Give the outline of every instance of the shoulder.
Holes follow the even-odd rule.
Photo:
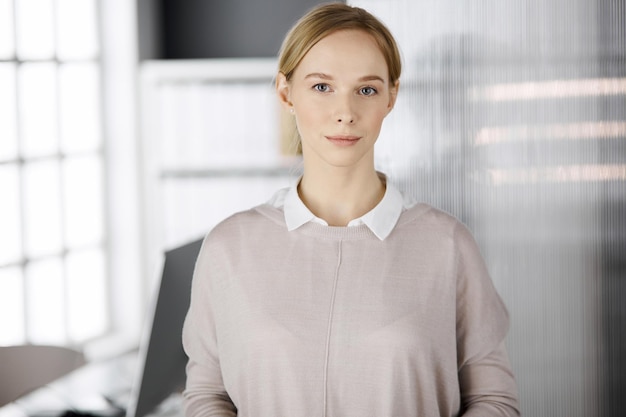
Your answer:
[[[208,240],[219,240],[243,234],[248,235],[252,232],[261,232],[266,229],[270,229],[280,225],[282,218],[282,210],[267,204],[264,204],[242,211],[235,213],[224,219],[211,229],[206,238]]]
[[[282,229],[286,232],[286,226],[280,226],[280,221],[282,210],[264,204],[259,206],[232,214],[215,225],[205,236],[197,259],[200,264],[210,262],[216,265],[234,257],[239,258],[247,253],[257,252],[264,242],[276,240]]]
[[[469,228],[455,216],[445,211],[424,203],[418,203],[405,210],[398,221],[394,234],[398,237],[405,241],[418,241],[429,247],[458,251],[462,247],[468,247],[475,248],[477,245],[473,235]]]
[[[397,227],[400,229],[411,229],[415,232],[415,229],[425,229],[434,232],[438,232],[447,235],[453,235],[458,227],[466,228],[456,217],[449,213],[425,203],[418,203],[405,210],[399,219]]]

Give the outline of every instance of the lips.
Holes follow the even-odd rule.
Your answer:
[[[339,146],[350,146],[356,144],[361,138],[357,136],[347,135],[336,135],[334,136],[326,136],[326,139],[330,141],[332,143]]]

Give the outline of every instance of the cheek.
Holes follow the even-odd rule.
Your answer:
[[[379,129],[388,113],[387,109],[377,108],[371,112],[369,117],[370,123],[373,127],[378,127]]]
[[[316,125],[318,125],[325,115],[323,107],[316,105],[316,103],[308,101],[300,104],[296,107],[296,122],[300,128],[313,127]]]

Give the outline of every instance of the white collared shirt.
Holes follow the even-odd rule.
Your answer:
[[[414,205],[413,201],[405,196],[392,184],[387,182],[385,174],[378,173],[386,185],[385,193],[381,201],[371,210],[362,216],[352,220],[348,223],[347,227],[365,224],[380,240],[384,240],[393,230],[402,212]],[[293,186],[284,188],[276,192],[268,204],[283,209],[288,231],[295,230],[306,223],[312,222],[328,226],[326,221],[316,216],[308,209],[299,196],[297,188],[301,178]]]

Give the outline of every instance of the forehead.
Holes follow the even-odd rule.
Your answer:
[[[349,29],[334,32],[323,38],[312,47],[303,58],[296,69],[295,74],[312,71],[325,73],[329,72],[337,73],[332,75],[366,73],[370,75],[378,75],[388,80],[388,70],[385,57],[374,37],[365,31],[357,29]]]

